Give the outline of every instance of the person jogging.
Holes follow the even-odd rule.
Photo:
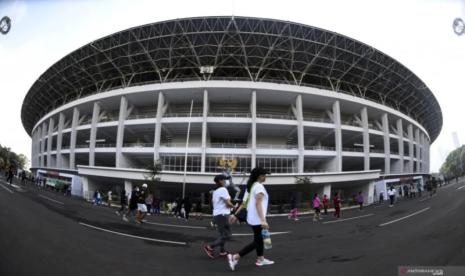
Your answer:
[[[213,193],[212,199],[213,209],[213,220],[217,227],[219,235],[216,240],[212,243],[204,245],[203,249],[208,256],[213,259],[215,258],[215,248],[219,247],[220,249],[219,256],[225,257],[228,253],[225,249],[225,242],[230,239],[231,233],[229,222],[229,217],[231,210],[234,206],[231,201],[231,197],[228,191],[225,187],[225,183],[226,177],[222,174],[215,176],[214,181],[216,185],[216,189]]]
[[[121,192],[120,199],[120,203],[121,207],[120,208],[116,213],[119,215],[123,214],[126,208],[127,204],[127,197],[125,189],[124,188]]]
[[[142,186],[142,189],[140,190],[138,199],[137,204],[137,208],[136,223],[141,225],[147,213],[146,196],[147,198],[147,184],[144,183]]]
[[[391,186],[387,193],[388,193],[388,195],[390,199],[390,206],[388,207],[392,207],[394,206],[394,202],[396,191],[394,187],[392,186]]]
[[[341,200],[339,196],[339,193],[335,192],[337,193],[334,194],[333,203],[335,210],[334,215],[336,218],[340,218],[341,210]]]
[[[268,194],[263,184],[265,181],[267,172],[264,168],[257,167],[252,170],[248,179],[246,191],[243,198],[243,203],[236,211],[234,216],[232,216],[231,221],[233,224],[237,219],[237,215],[243,208],[247,208],[247,223],[251,226],[254,236],[253,241],[237,253],[233,254],[228,254],[227,258],[230,269],[234,271],[240,259],[255,249],[256,250],[257,258],[255,264],[258,266],[273,265],[274,261],[269,260],[264,257],[264,243],[262,235],[262,230],[264,229],[268,230],[269,226],[266,219],[268,204]]]
[[[292,194],[290,201],[290,206],[291,210],[289,215],[288,218],[294,220],[294,221],[298,221],[299,220],[297,216],[298,216],[297,201],[296,197],[293,195]]]
[[[131,193],[129,201],[129,206],[128,210],[126,214],[124,214],[122,219],[127,222],[128,220],[127,216],[128,216],[132,214],[133,216],[136,211],[138,206],[137,203],[139,195],[139,189],[136,185],[136,187],[134,187]]]
[[[312,200],[312,204],[314,212],[314,214],[313,221],[316,222],[317,220],[321,220],[320,211],[321,206],[321,202],[319,197],[317,193],[315,193]]]
[[[361,191],[359,191],[357,197],[357,202],[359,206],[359,210],[362,211],[363,209],[364,197]]]
[[[322,204],[323,202],[324,214],[327,215],[328,213],[327,211],[329,207],[329,200],[327,195],[325,194],[324,193]]]

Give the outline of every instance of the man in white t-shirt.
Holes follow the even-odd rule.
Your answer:
[[[387,193],[390,199],[390,206],[388,207],[393,207],[394,203],[395,196],[396,192],[395,188],[392,186],[391,185],[390,189],[388,189]]]
[[[204,245],[203,248],[206,254],[211,258],[215,258],[214,249],[219,246],[220,248],[219,256],[227,256],[228,252],[224,248],[225,243],[230,237],[231,233],[229,223],[229,217],[231,210],[234,206],[231,201],[231,198],[227,189],[224,187],[225,185],[226,176],[222,174],[215,176],[214,181],[216,185],[216,188],[212,195],[213,215],[213,220],[217,227],[219,234],[218,238],[212,243]]]

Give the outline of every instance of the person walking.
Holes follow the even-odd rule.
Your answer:
[[[312,200],[312,207],[313,205],[314,214],[313,221],[316,222],[317,220],[321,220],[321,215],[320,217],[321,209],[320,211],[321,206],[321,202],[319,197],[317,193],[315,193]]]
[[[231,233],[229,222],[229,217],[232,209],[234,205],[231,201],[231,197],[228,191],[225,187],[226,177],[223,173],[219,175],[215,176],[214,181],[216,185],[216,189],[213,193],[212,199],[213,207],[213,220],[217,227],[219,235],[213,243],[204,245],[203,248],[205,252],[210,258],[215,259],[215,248],[219,247],[220,249],[219,256],[226,257],[228,253],[225,249],[225,245],[226,241],[230,239]]]
[[[120,208],[116,213],[121,216],[121,214],[123,214],[126,208],[127,204],[127,197],[125,189],[124,188],[121,192],[120,199],[120,203],[121,207]]]
[[[325,215],[329,214],[328,213],[327,211],[329,207],[329,199],[327,195],[325,194],[324,193],[322,204],[323,202],[324,214]]]
[[[227,258],[230,269],[234,271],[240,259],[255,249],[256,250],[257,258],[255,264],[258,266],[273,265],[274,261],[269,260],[264,257],[264,241],[262,235],[262,230],[269,230],[269,225],[266,219],[268,204],[268,194],[263,183],[266,181],[266,176],[268,173],[265,169],[258,167],[252,170],[248,179],[246,191],[243,198],[243,203],[236,211],[234,216],[232,216],[231,221],[233,224],[237,219],[237,215],[242,209],[247,208],[247,223],[251,226],[254,236],[253,241],[237,253],[233,254],[228,254]]]
[[[393,207],[394,205],[394,201],[396,193],[395,187],[391,186],[387,193],[388,193],[388,195],[390,199],[390,206],[388,207]]]
[[[136,186],[134,186],[130,196],[128,209],[126,214],[124,214],[122,219],[127,222],[128,220],[128,218],[126,218],[132,214],[133,215],[134,215],[136,211],[138,206],[137,203],[139,195],[139,188]]]
[[[187,222],[189,219],[189,215],[191,211],[192,207],[192,203],[191,203],[189,198],[187,197],[186,197],[183,202],[184,212],[184,218]]]
[[[297,221],[299,220],[297,216],[298,216],[297,203],[296,197],[293,195],[292,194],[290,201],[290,209],[291,207],[290,213],[288,217],[290,219],[294,219],[292,220]]]
[[[137,206],[136,223],[138,224],[142,224],[145,217],[147,213],[146,196],[147,198],[147,187],[148,187],[146,183],[145,182],[142,186],[142,189],[140,190],[137,202]]]
[[[108,200],[107,198],[108,207],[111,207],[112,196],[112,192],[110,189],[107,193]]]
[[[361,191],[359,191],[357,197],[357,202],[359,205],[359,210],[362,211],[363,209],[364,197]]]
[[[340,219],[341,211],[341,200],[337,191],[334,195],[333,201],[334,209],[335,207],[334,217],[338,219],[339,217]]]

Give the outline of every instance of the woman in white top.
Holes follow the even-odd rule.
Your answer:
[[[215,176],[214,181],[216,185],[216,188],[212,195],[213,213],[213,221],[217,227],[219,234],[218,238],[212,243],[204,245],[203,248],[206,254],[211,258],[215,258],[214,254],[214,250],[216,247],[220,247],[219,255],[225,257],[227,254],[224,247],[225,243],[230,237],[231,233],[229,223],[229,217],[231,210],[234,206],[231,201],[229,193],[225,187],[226,176],[222,174]]]
[[[234,271],[235,267],[238,263],[240,258],[246,255],[255,249],[257,254],[256,266],[272,265],[274,262],[265,258],[264,257],[264,245],[262,235],[261,233],[263,229],[270,229],[266,219],[268,204],[268,194],[263,184],[265,182],[267,171],[259,167],[253,169],[247,182],[247,189],[244,195],[243,201],[243,205],[237,210],[235,214],[239,213],[242,208],[247,208],[247,222],[252,228],[254,236],[254,240],[237,253],[235,254],[228,254],[228,261],[230,268]],[[236,221],[235,215],[231,222]]]

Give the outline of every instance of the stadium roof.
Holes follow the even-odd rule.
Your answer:
[[[224,16],[177,19],[144,25],[118,32],[94,41],[65,56],[44,72],[32,86],[24,99],[21,117],[24,126],[29,135],[40,118],[56,108],[75,99],[118,88],[144,84],[199,80],[244,80],[256,82],[274,82],[294,85],[319,87],[353,95],[387,105],[412,117],[425,127],[434,142],[442,128],[442,114],[439,104],[430,90],[415,74],[394,59],[370,46],[353,39],[327,30],[296,23],[270,19]]]

